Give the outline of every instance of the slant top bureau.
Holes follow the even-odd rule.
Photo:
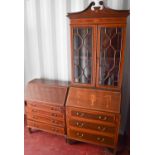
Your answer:
[[[114,153],[115,153],[117,145],[121,113],[120,115],[121,101],[121,88],[123,75],[124,53],[126,41],[126,31],[127,17],[129,14],[129,10],[115,10],[105,7],[103,1],[96,5],[94,1],[84,10],[80,12],[70,13],[67,15],[70,21],[71,49],[71,76],[71,87],[70,87],[66,103],[66,112],[67,138],[70,140],[75,140],[99,145],[105,147],[105,146],[114,149]]]
[[[40,79],[36,79],[29,82],[26,88],[25,98],[26,110],[27,125],[30,131],[32,131],[32,129],[38,129],[52,133],[58,134],[61,135],[65,135],[66,132],[65,127],[65,103],[67,95],[68,87],[68,83],[63,82],[59,81],[48,80]]]

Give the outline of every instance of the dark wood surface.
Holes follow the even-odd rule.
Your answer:
[[[96,110],[101,111],[105,111],[119,113],[120,111],[121,94],[120,92],[108,91],[95,89],[79,88],[74,87],[70,87],[67,100],[66,106],[78,107],[83,108]]]

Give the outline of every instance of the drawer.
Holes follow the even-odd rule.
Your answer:
[[[70,120],[69,121],[69,126],[70,126],[82,129],[86,129],[96,131],[102,133],[106,133],[114,135],[116,131],[116,127],[114,126],[109,126],[105,124],[106,125],[101,124],[103,125],[99,124],[93,123],[82,121],[72,119]]]
[[[28,101],[27,103],[27,107],[33,108],[37,108],[45,110],[51,112],[56,111],[57,112],[64,113],[64,107],[55,106],[49,105],[48,105],[45,103],[46,104],[37,102],[32,102]]]
[[[27,125],[28,127],[35,128],[45,131],[52,133],[54,133],[64,135],[64,128],[57,127],[53,126],[47,124],[34,121],[28,120],[27,121]]]
[[[36,121],[49,124],[52,125],[60,126],[63,127],[64,125],[64,121],[56,120],[49,117],[42,116],[36,115],[29,113],[27,115],[27,119]]]
[[[69,138],[78,140],[80,141],[93,143],[103,145],[103,146],[106,145],[114,145],[114,137],[103,136],[94,134],[90,134],[85,132],[77,131],[79,130],[68,129],[68,134]]]
[[[71,116],[83,119],[93,120],[97,121],[104,122],[114,123],[115,121],[115,114],[111,114],[102,112],[87,110],[72,108],[69,110],[69,112]]]
[[[58,113],[55,111],[47,111],[43,109],[38,108],[26,107],[26,113],[31,113],[37,115],[44,115],[49,117],[58,118],[64,119],[64,114],[63,113],[59,113],[58,111]]]

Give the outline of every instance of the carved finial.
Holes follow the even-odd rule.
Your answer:
[[[91,10],[93,10],[94,11],[96,7],[99,7],[101,11],[102,9],[103,11],[104,5],[104,1],[102,0],[92,0],[90,1],[95,3],[94,4],[91,8]]]

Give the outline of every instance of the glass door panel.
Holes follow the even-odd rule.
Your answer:
[[[119,77],[120,61],[121,57],[122,39],[122,28],[118,27],[101,27],[99,28],[100,44],[99,51],[98,58],[99,56],[98,69],[98,85],[102,87],[107,86],[112,86],[117,87],[119,83]]]
[[[73,74],[72,72],[73,82],[75,84],[84,84],[88,85],[92,84],[93,66],[92,60],[93,58],[93,27],[73,27],[72,36],[73,34],[73,57],[72,55],[73,63]]]

